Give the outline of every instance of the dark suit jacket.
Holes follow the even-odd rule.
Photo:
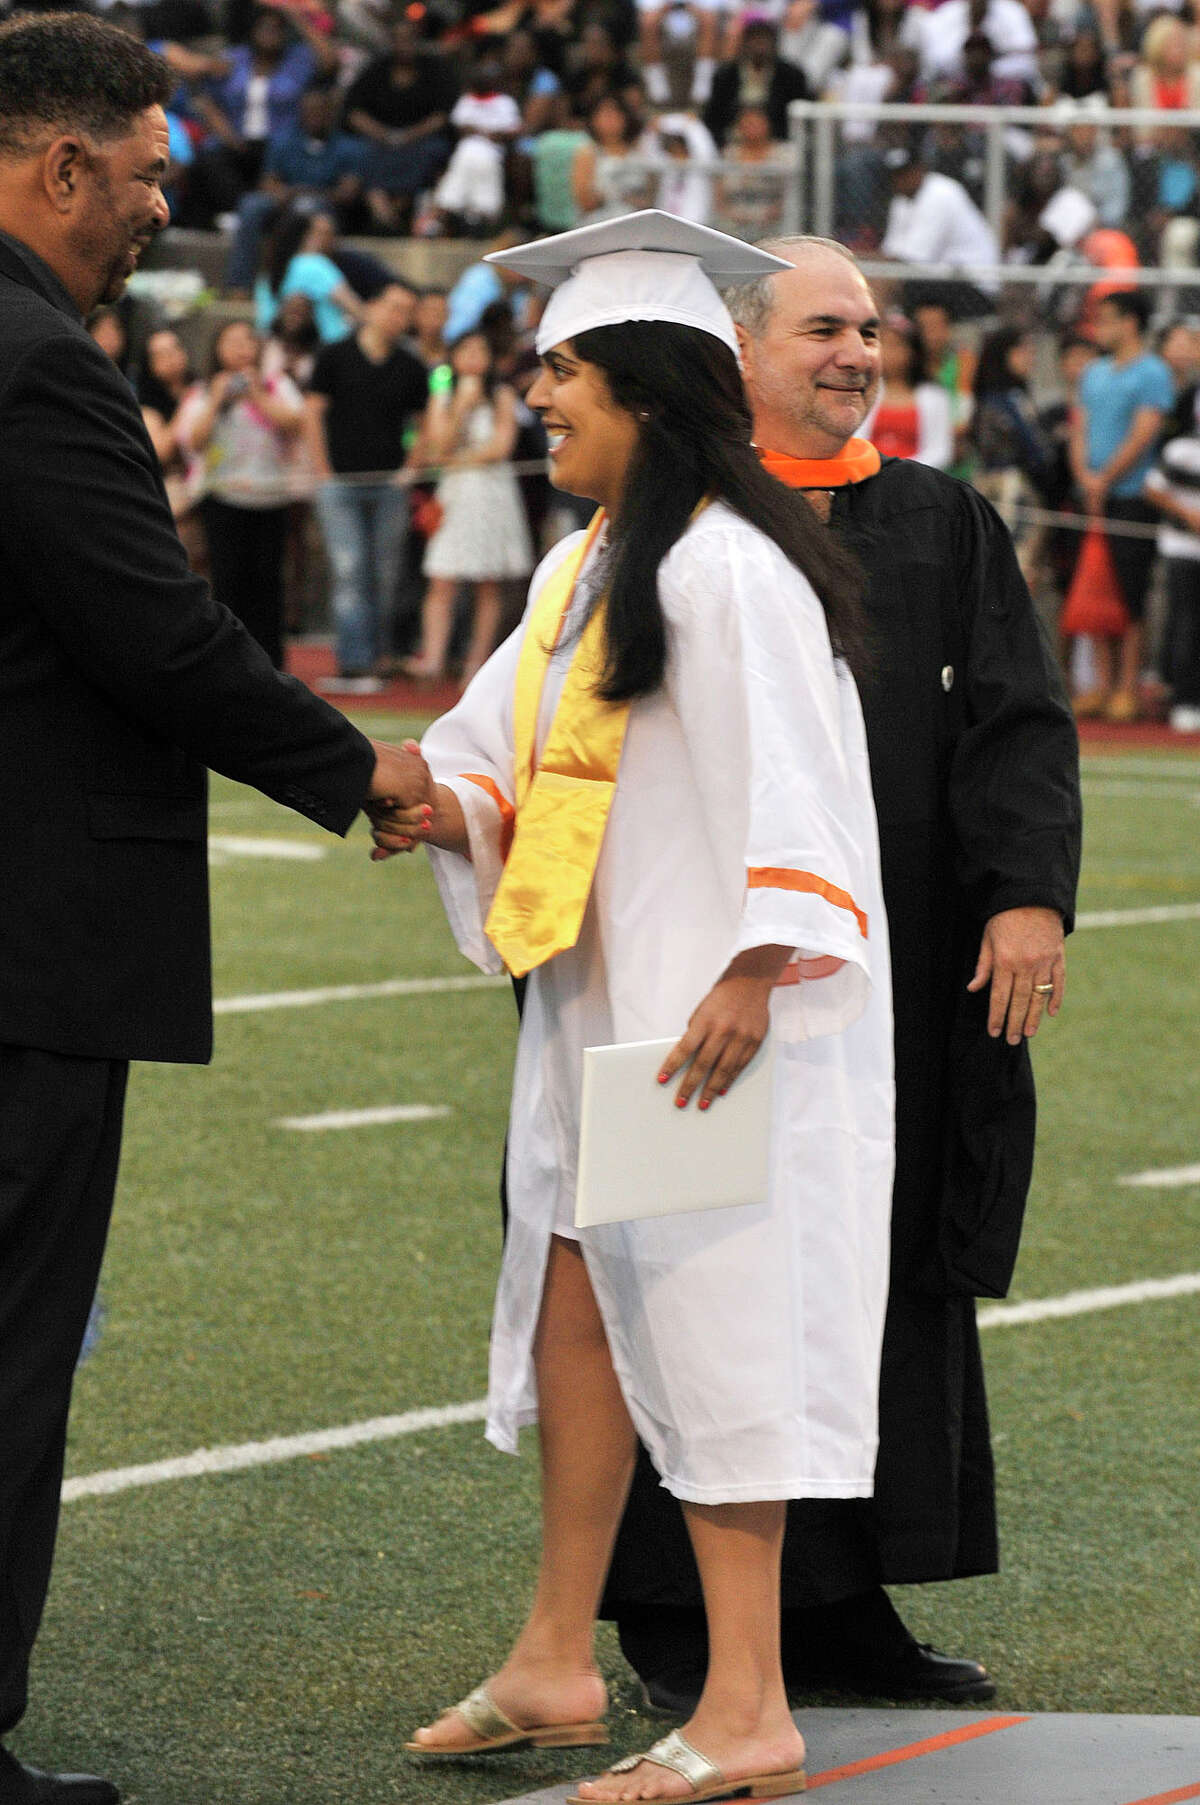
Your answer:
[[[84,331],[73,302],[52,271],[19,241],[0,233],[0,1042],[94,1057],[205,1061],[212,1040],[206,837],[206,765],[248,783],[333,831],[345,833],[366,796],[374,759],[369,743],[344,718],[292,679],[280,676],[237,621],[190,571],[174,528],[157,462],[129,384]]]
[[[741,103],[742,69],[739,61],[731,60],[720,65],[714,73],[709,99],[703,110],[703,121],[719,146],[723,146],[736,118]],[[765,109],[770,117],[772,138],[778,141],[786,141],[789,135],[787,109],[790,101],[809,99],[808,82],[799,66],[779,57],[775,63],[766,94]]]

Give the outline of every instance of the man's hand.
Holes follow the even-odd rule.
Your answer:
[[[967,989],[975,993],[991,983],[988,1032],[994,1038],[1006,1031],[1008,1044],[1016,1046],[1036,1033],[1045,1010],[1055,1017],[1061,1008],[1065,991],[1065,966],[1063,924],[1057,911],[1043,907],[1027,907],[1003,911],[992,917],[985,926],[975,973]],[[1052,990],[1038,989],[1051,984]]]
[[[399,748],[386,742],[372,741],[376,762],[365,810],[377,831],[385,823],[393,842],[392,851],[411,851],[417,837],[427,826],[433,811],[434,789],[432,777],[415,741],[409,739]],[[390,854],[379,851],[378,847],[371,855],[373,861]]]

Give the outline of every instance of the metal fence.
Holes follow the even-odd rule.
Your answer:
[[[1163,311],[1174,312],[1179,291],[1200,291],[1196,262],[1200,223],[1200,110],[1040,108],[850,102],[794,102],[789,109],[790,141],[795,160],[787,197],[785,230],[835,237],[863,252],[865,272],[874,277],[897,275],[896,264],[871,259],[884,237],[891,191],[885,152],[899,145],[918,149],[928,166],[960,180],[990,226],[998,247],[997,261],[952,268],[944,264],[905,265],[906,275],[940,282],[956,277],[996,289],[1048,292],[1091,284],[1103,275],[1122,286],[1147,286],[1159,290]],[[1058,243],[1044,219],[1046,205],[1064,185],[1081,186],[1088,160],[1105,147],[1116,153],[1129,201],[1118,217],[1098,216],[1077,243]],[[1111,240],[1093,249],[1089,234],[1099,227],[1125,236],[1138,256],[1137,268],[1096,261],[1114,248]]]

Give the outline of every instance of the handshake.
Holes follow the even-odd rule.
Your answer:
[[[400,852],[411,852],[417,844],[429,840],[438,810],[437,789],[416,741],[406,740],[400,748],[383,741],[371,741],[376,757],[376,763],[364,809],[370,819],[375,846],[370,858],[376,862]]]

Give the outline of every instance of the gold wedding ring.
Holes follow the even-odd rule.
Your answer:
[[[1048,995],[1053,993],[1054,987],[1053,983],[1045,983],[1031,986],[1034,995]]]

